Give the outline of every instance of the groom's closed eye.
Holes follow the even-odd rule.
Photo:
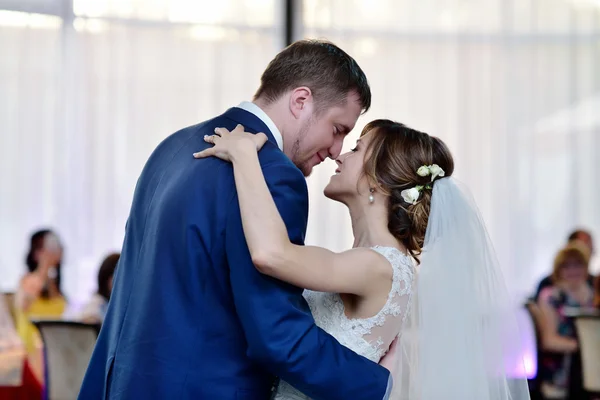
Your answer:
[[[338,125],[334,126],[334,134],[337,135],[346,135],[350,132],[350,128],[344,125]]]

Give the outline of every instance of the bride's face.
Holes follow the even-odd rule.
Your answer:
[[[330,179],[330,181],[324,190],[325,196],[331,199],[344,202],[344,201],[357,196],[364,196],[367,200],[369,193],[369,185],[363,173],[366,154],[369,142],[373,132],[369,132],[357,140],[355,147],[350,151],[339,156],[336,160],[337,168],[334,175]]]

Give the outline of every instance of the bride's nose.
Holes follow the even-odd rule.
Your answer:
[[[335,160],[335,161],[338,165],[342,165],[345,160],[350,153],[351,155],[351,152],[345,152],[347,153],[340,154]]]

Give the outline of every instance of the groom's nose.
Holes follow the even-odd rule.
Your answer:
[[[333,144],[328,150],[329,156],[330,158],[335,160],[340,156],[343,144],[343,139],[336,139]]]

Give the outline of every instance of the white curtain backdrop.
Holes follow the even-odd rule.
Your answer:
[[[0,290],[14,290],[25,269],[24,260],[29,236],[34,229],[46,226],[56,228],[66,247],[63,287],[70,300],[80,302],[96,289],[96,274],[103,255],[120,249],[135,183],[148,156],[160,141],[177,130],[217,115],[244,100],[249,100],[258,86],[261,71],[282,46],[278,2],[261,0],[198,1],[75,0],[74,6],[63,0],[32,1],[27,11],[37,11],[36,5],[55,16],[0,11],[0,153]],[[18,4],[8,4],[15,10],[30,0],[19,0]]]
[[[269,0],[0,0],[0,19],[0,285],[0,290],[13,290],[24,270],[23,262],[29,234],[40,226],[56,227],[67,248],[63,287],[71,300],[82,301],[95,289],[95,274],[103,254],[120,248],[135,182],[148,155],[161,140],[178,129],[202,121],[252,96],[265,65],[281,47],[282,1]],[[374,95],[372,110],[362,118],[345,146],[350,147],[365,123],[379,117],[392,118],[445,139],[455,154],[458,177],[470,185],[479,203],[516,298],[522,299],[549,269],[553,254],[571,228],[581,225],[600,235],[600,179],[595,175],[600,148],[600,2],[595,0],[303,0],[299,36],[329,38],[356,57],[370,79]],[[335,168],[330,161],[309,179],[311,207],[308,241],[341,251],[353,243],[346,209],[323,198],[322,190]]]
[[[600,157],[600,1],[542,0],[344,0],[305,0],[303,4],[303,36],[327,38],[339,44],[355,57],[368,76],[373,92],[372,110],[362,117],[345,145],[349,149],[367,121],[377,118],[390,118],[442,138],[452,150],[456,163],[456,176],[470,186],[482,212],[516,300],[521,301],[532,292],[539,279],[550,272],[555,251],[564,244],[569,231],[579,226],[590,228],[593,233],[600,235],[600,179],[597,173]],[[341,250],[352,243],[347,213],[342,206],[321,200],[320,193],[335,168],[332,162],[312,176],[310,240]]]

